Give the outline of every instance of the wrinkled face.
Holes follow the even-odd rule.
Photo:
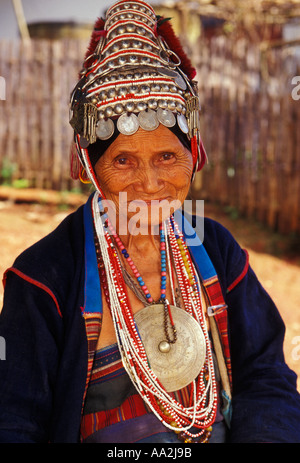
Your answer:
[[[127,222],[131,219],[139,220],[141,228],[155,225],[165,219],[173,212],[181,206],[187,195],[189,190],[193,168],[192,155],[172,132],[161,124],[156,130],[148,132],[140,128],[134,135],[129,136],[120,134],[100,158],[95,166],[95,172],[100,185],[107,200],[112,201],[115,206],[117,216],[125,218],[126,214]],[[159,201],[161,206],[157,215]]]

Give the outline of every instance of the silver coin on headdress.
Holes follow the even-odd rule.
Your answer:
[[[157,117],[160,123],[167,127],[173,127],[176,123],[176,119],[174,115],[170,110],[161,108],[158,108],[157,113]]]
[[[122,115],[118,119],[117,123],[117,127],[120,133],[124,134],[125,135],[131,135],[135,133],[139,128],[139,122],[137,117],[134,113],[129,115],[126,113]]]
[[[110,138],[113,135],[115,128],[113,121],[110,119],[104,120],[106,119],[102,119],[97,122],[96,129],[96,134],[98,138],[102,140],[106,140]]]
[[[148,111],[143,111],[138,114],[138,120],[141,128],[142,128],[147,131],[151,131],[156,129],[159,125],[159,121],[157,117],[156,112],[150,109],[146,110]]]
[[[175,71],[169,68],[163,67],[157,67],[156,70],[161,74],[169,77],[176,78],[178,75],[179,74]]]
[[[183,133],[187,134],[189,131],[188,125],[186,117],[182,114],[178,114],[177,117],[177,121],[178,125]]]
[[[183,77],[179,74],[178,73],[175,79],[175,82],[180,89],[185,90],[186,90],[187,86],[187,85]]]

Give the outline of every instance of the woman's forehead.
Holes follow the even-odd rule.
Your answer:
[[[141,128],[134,134],[129,136],[120,134],[107,150],[112,153],[118,151],[130,151],[137,154],[146,148],[149,151],[163,151],[167,149],[170,151],[181,149],[186,150],[176,135],[164,126],[160,125],[155,131],[147,131]]]

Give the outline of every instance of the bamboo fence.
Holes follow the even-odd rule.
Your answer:
[[[252,45],[245,41],[241,40],[235,44],[228,44],[224,38],[220,37],[197,51],[195,58],[198,64],[199,93],[202,97],[202,133],[209,160],[202,173],[198,175],[193,191],[194,197],[216,200],[222,204],[235,208],[247,217],[254,217],[274,230],[284,233],[300,232],[300,87],[298,91],[292,83],[292,78],[298,75],[300,84],[300,59],[291,48],[268,48]]]
[[[218,37],[191,49],[192,58],[198,70],[199,92],[202,104],[202,135],[210,161],[196,178],[192,193],[195,198],[216,200],[236,208],[248,216],[253,216],[274,229],[285,233],[300,232],[300,171],[300,101],[292,98],[292,78],[299,74],[299,55],[292,55],[290,47],[265,48],[242,40],[231,42],[223,37]],[[65,39],[61,40],[0,41],[0,76],[4,77],[6,85],[6,101],[0,101],[0,182],[24,180],[29,187],[63,190],[79,187],[79,183],[71,180],[69,173],[69,155],[72,132],[69,122],[68,102],[70,93],[75,84],[87,45],[86,40]]]

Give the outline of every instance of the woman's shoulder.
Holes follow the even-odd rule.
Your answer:
[[[243,249],[240,244],[229,230],[219,222],[206,216],[204,219],[204,234],[203,245],[215,268],[217,273],[222,280],[224,288],[226,292],[234,287],[242,278],[247,272],[249,265],[249,258],[247,250]]]
[[[33,279],[49,281],[56,280],[65,278],[77,265],[77,261],[83,259],[84,240],[83,217],[83,206],[82,206],[74,212],[68,215],[53,231],[34,244],[23,251],[15,260],[12,267]]]

